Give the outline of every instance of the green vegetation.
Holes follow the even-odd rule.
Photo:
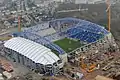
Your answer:
[[[64,39],[56,41],[54,43],[61,47],[61,48],[67,52],[67,53],[72,51],[75,50],[75,49],[81,47],[79,46],[83,46],[84,45],[80,43],[80,41],[73,40],[66,38],[64,38]]]
[[[107,29],[108,25],[106,24],[101,25],[104,26],[107,30],[108,28]]]
[[[59,53],[57,51],[52,49],[51,51],[56,55],[59,56]]]

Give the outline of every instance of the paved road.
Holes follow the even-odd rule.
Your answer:
[[[14,33],[12,32],[17,32],[17,28],[10,28],[4,31],[0,31],[0,36],[7,34]]]
[[[62,10],[57,12],[57,13],[66,12],[70,12],[81,11],[87,11],[89,9],[85,8],[87,9],[80,9],[68,10]]]

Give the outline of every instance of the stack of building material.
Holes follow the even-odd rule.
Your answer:
[[[11,64],[5,60],[0,60],[0,63],[3,69],[9,72],[12,72],[13,70],[13,68]]]
[[[4,79],[1,73],[0,74],[0,80],[4,80]]]
[[[3,75],[8,79],[12,78],[12,74],[6,71],[5,72],[4,70]]]

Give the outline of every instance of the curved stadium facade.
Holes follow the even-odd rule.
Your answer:
[[[45,69],[43,70],[46,74],[46,72],[54,74],[59,73],[54,71],[59,71],[63,66],[65,62],[69,61],[76,56],[73,55],[76,54],[86,52],[92,48],[90,47],[97,46],[99,51],[100,46],[101,47],[106,47],[100,44],[107,44],[109,45],[111,43],[115,44],[114,41],[114,37],[113,39],[111,33],[107,31],[104,27],[90,22],[88,21],[83,20],[74,18],[61,18],[63,19],[58,19],[51,21],[42,23],[29,28],[21,32],[17,33],[13,33],[13,36],[16,37],[20,37],[31,40],[32,41],[36,43],[38,44],[36,45],[41,45],[45,47],[50,49],[52,54],[53,53],[57,55],[56,59],[57,58],[56,62],[51,63],[46,65],[42,65],[41,69]],[[31,60],[35,63],[35,61],[30,58],[28,54],[26,57]],[[56,68],[53,70],[47,70],[47,67],[53,67],[50,69]],[[58,64],[57,62],[59,59],[63,62]],[[19,54],[19,52],[15,49],[11,49],[13,50]],[[17,44],[20,46],[22,46],[22,44]],[[8,49],[9,49],[9,47],[5,47]],[[36,70],[36,65],[34,67]],[[46,54],[48,53],[45,53],[42,55]],[[22,56],[25,56],[25,52],[24,55]],[[40,52],[42,50],[41,48]],[[40,54],[39,52],[38,56]],[[5,42],[8,43],[10,42]],[[25,48],[27,48],[26,46]]]

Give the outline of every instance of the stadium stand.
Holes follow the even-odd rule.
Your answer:
[[[44,23],[39,24],[35,26],[31,27],[26,30],[25,30],[16,36],[20,36],[31,40],[46,46],[57,51],[61,54],[65,53],[66,52],[57,45],[52,42],[65,38],[70,38],[79,40],[83,42],[91,43],[95,42],[100,39],[104,37],[105,35],[109,34],[109,32],[101,26],[90,22],[88,21],[83,20],[74,18],[61,18],[63,19],[58,19],[54,20]]]
[[[62,26],[61,28],[57,28],[62,30],[59,31],[63,33],[60,34],[64,33],[65,36],[66,34],[68,38],[73,38],[78,39],[82,41],[87,42],[89,43],[94,42],[105,36],[107,33],[108,35],[108,31],[104,29],[104,27],[98,25],[87,21],[73,18],[66,18],[57,20],[56,21],[60,21],[60,23],[58,22],[60,25],[71,23],[73,25],[71,25],[67,28],[62,28],[66,26]],[[56,24],[57,22],[54,23]],[[73,24],[76,23],[78,24]]]
[[[31,27],[23,31],[28,32],[33,32],[31,33],[37,32],[41,30],[48,29],[49,27],[49,22],[44,23],[40,24],[39,24]]]
[[[41,30],[37,32],[33,32],[36,34],[44,37],[44,36],[51,35],[57,32],[53,29],[55,28],[49,28],[47,29]]]
[[[61,39],[65,38],[65,34],[64,36],[62,36],[58,33],[53,33],[55,34],[45,36],[44,38],[45,38],[53,42]]]
[[[50,48],[51,49],[55,50],[60,54],[64,54],[66,52],[64,50],[55,44],[45,38],[33,33],[27,32],[20,32],[18,33],[13,33],[13,36],[16,37],[21,37],[31,40],[35,42],[43,45]]]

